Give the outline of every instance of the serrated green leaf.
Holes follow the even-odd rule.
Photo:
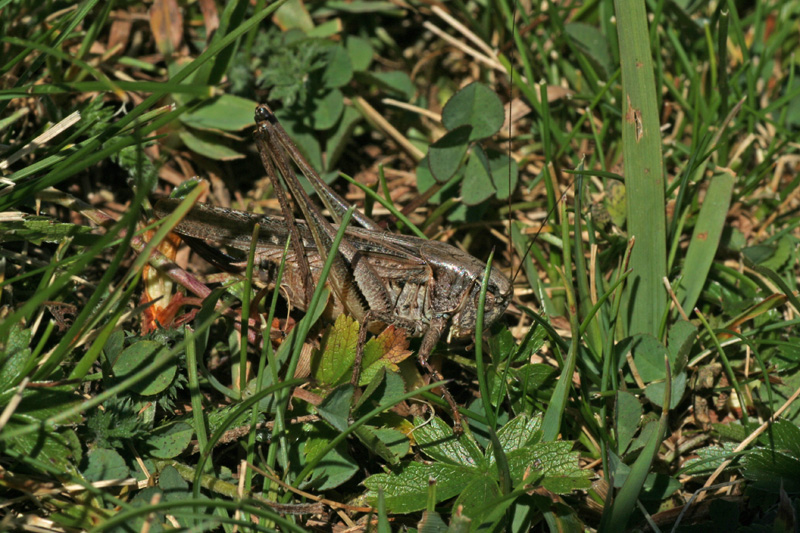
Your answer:
[[[463,490],[454,503],[454,508],[462,508],[465,515],[477,521],[480,517],[474,512],[485,507],[487,503],[497,500],[501,494],[497,480],[487,476],[473,478]]]
[[[749,430],[739,423],[713,423],[712,427],[715,434],[724,439],[736,442],[740,442],[746,438],[749,434]]]
[[[209,433],[213,433],[219,429],[224,421],[236,410],[236,406],[224,406],[218,408],[208,409],[204,411],[204,415],[207,419]],[[252,413],[244,412],[240,416],[234,419],[230,424],[232,426],[239,426],[247,424]]]
[[[463,126],[471,126],[468,141],[474,141],[489,137],[497,133],[503,124],[504,118],[503,106],[497,95],[490,89],[478,82],[473,82],[462,89],[449,100],[442,111],[442,122],[447,129],[452,131]]]
[[[12,386],[16,385],[31,355],[30,345],[31,337],[31,333],[30,329],[24,329],[15,324],[10,330],[7,340],[5,344],[4,353],[0,358],[0,391],[6,390]]]
[[[781,418],[775,421],[768,432],[762,433],[758,440],[759,444],[768,447],[773,447],[787,452],[800,458],[800,428],[790,420]]]
[[[359,324],[352,318],[347,315],[341,314],[336,320],[334,324],[326,333],[323,338],[321,352],[315,355],[312,361],[312,374],[317,382],[325,386],[334,386],[342,382],[350,373],[355,357],[358,338]]]
[[[550,365],[543,364],[528,364],[518,369],[512,369],[512,373],[515,377],[515,381],[529,393],[534,393],[543,387],[557,372],[555,368]]]
[[[566,441],[552,441],[548,442],[540,442],[531,446],[524,447],[507,454],[510,471],[515,484],[523,482],[523,476],[528,475],[528,481],[542,475],[540,484],[546,488],[558,494],[565,494],[573,490],[584,489],[590,486],[589,477],[592,472],[581,470],[579,462],[579,453],[571,451],[574,443]]]
[[[390,326],[383,331],[379,336],[371,339],[365,345],[359,384],[363,386],[371,382],[380,370],[384,368],[389,372],[398,372],[398,364],[410,356],[413,352],[408,349],[409,343],[404,332],[397,328]]]
[[[699,457],[689,459],[685,462],[683,473],[690,475],[700,475],[709,474],[716,470],[725,460],[730,459],[733,455],[738,443],[732,442],[726,442],[721,445],[713,445],[697,449],[692,451]],[[731,469],[735,467],[731,465],[727,468]]]
[[[92,228],[74,224],[58,222],[47,217],[30,215],[22,215],[22,220],[7,221],[0,224],[0,242],[7,242],[17,240],[24,240],[39,244],[43,242],[60,243],[71,237],[85,236],[84,238],[76,241],[80,244],[87,244],[87,237],[91,237]]]
[[[435,460],[454,465],[478,468],[483,468],[487,464],[483,453],[470,434],[465,434],[458,438],[455,437],[452,428],[440,418],[435,417],[429,422],[415,416],[415,429],[413,436],[422,452]]]
[[[124,460],[120,454],[114,450],[110,449],[97,448],[90,450],[87,454],[87,459],[88,463],[86,467],[82,472],[87,481],[94,482],[109,480],[123,479],[129,477],[130,471]]]
[[[386,460],[389,464],[394,465],[398,464],[401,458],[409,453],[410,449],[410,444],[409,439],[403,432],[390,428],[377,428],[372,426],[364,425],[355,430],[355,434],[360,441],[373,453]]]
[[[378,490],[383,489],[385,496],[386,506],[393,513],[407,513],[421,510],[426,508],[430,481],[435,480],[437,484],[436,491],[436,501],[441,502],[459,494],[467,484],[471,482],[476,476],[483,476],[480,472],[474,468],[436,463],[428,465],[412,462],[397,469],[388,474],[378,474],[371,476],[364,481],[364,485],[368,488],[367,499],[373,505],[377,500]]]
[[[429,167],[432,175],[438,183],[443,183],[449,180],[456,172],[459,168],[469,145],[469,140],[472,128],[471,126],[465,125],[450,131],[434,143],[429,146],[429,151],[427,155]]]
[[[503,451],[507,454],[527,446],[533,445],[541,439],[542,435],[541,431],[542,419],[541,413],[531,417],[526,414],[521,414],[510,420],[501,428],[497,431],[497,437],[502,447]],[[493,445],[490,442],[486,452],[486,457],[489,458],[490,463],[494,463]]]
[[[742,461],[742,471],[745,478],[753,482],[757,488],[774,492],[781,490],[791,493],[800,492],[800,459],[797,455],[780,450],[767,448],[757,448],[746,455]]]

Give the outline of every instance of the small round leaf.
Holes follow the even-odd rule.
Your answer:
[[[471,153],[465,169],[465,175],[461,185],[461,193],[463,202],[467,205],[476,205],[489,198],[495,194],[495,189],[493,184],[488,166],[488,160],[483,151],[476,147]]]
[[[368,40],[364,38],[355,36],[349,36],[346,41],[346,46],[351,62],[353,70],[358,71],[366,71],[372,61],[374,53],[372,46]]]
[[[410,101],[414,96],[416,89],[413,82],[407,73],[400,71],[387,71],[385,72],[371,72],[367,75],[378,84],[383,89],[395,94],[399,94],[403,98]]]
[[[336,124],[344,109],[344,95],[337,89],[333,89],[322,95],[321,98],[316,98],[312,101],[311,124],[314,130],[325,130],[331,128]]]
[[[498,132],[504,121],[504,112],[502,103],[496,94],[484,85],[474,82],[461,90],[450,99],[445,106],[442,113],[442,120],[445,127],[449,130],[453,130],[461,126],[468,125],[472,127],[469,142],[489,137]]]
[[[126,478],[130,475],[130,471],[124,460],[119,453],[111,449],[96,448],[89,451],[87,455],[88,464],[83,474],[87,481],[92,482],[96,482],[105,480],[122,479]]]
[[[177,134],[186,146],[194,152],[208,158],[220,161],[228,161],[243,158],[243,155],[226,146],[224,138],[211,132],[206,132],[199,130],[194,130],[184,129]]]
[[[467,150],[472,130],[472,126],[464,125],[450,131],[437,141],[430,145],[428,155],[429,167],[434,177],[439,183],[443,183],[447,181],[456,173]]]
[[[113,369],[117,378],[124,379],[129,377],[148,368],[159,353],[164,347],[155,341],[144,340],[131,345],[123,351],[113,365]],[[131,389],[142,395],[148,396],[157,394],[164,391],[172,382],[176,373],[176,365],[163,365],[160,370],[133,385]]]
[[[323,85],[328,88],[337,88],[346,85],[353,78],[353,66],[347,50],[343,47],[338,45],[330,48],[327,54],[327,64],[323,72],[322,77]]]
[[[153,457],[164,459],[169,459],[178,455],[187,448],[191,441],[194,431],[190,425],[184,422],[177,422],[177,423],[156,429],[147,440],[147,444],[151,446],[151,453]]]

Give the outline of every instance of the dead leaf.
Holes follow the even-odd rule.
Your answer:
[[[405,332],[401,329],[399,329],[392,325],[390,325],[375,339],[382,345],[384,354],[382,359],[396,364],[408,358],[413,352],[408,350],[409,342]]]
[[[176,0],[155,0],[150,10],[150,25],[158,50],[166,57],[170,57],[177,51],[182,41],[183,29],[183,19],[181,11]]]
[[[110,51],[116,54],[121,54],[127,49],[129,41],[132,24],[129,19],[116,19],[112,24],[109,33],[107,48]]]
[[[206,32],[206,42],[209,42],[214,33],[219,28],[219,18],[215,0],[199,0],[199,4],[203,17],[204,25]]]

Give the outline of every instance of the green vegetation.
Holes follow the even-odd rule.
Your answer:
[[[622,0],[575,3],[514,0],[392,1],[357,0],[84,2],[0,2],[0,407],[0,528],[58,531],[273,530],[567,531],[796,529],[800,507],[800,356],[798,270],[800,85],[796,78],[800,3],[783,0],[756,3]],[[278,207],[251,137],[256,103],[267,101],[307,159],[334,188],[394,232],[449,241],[514,277],[515,299],[501,322],[477,331],[472,343],[438,343],[434,358],[466,419],[464,435],[454,436],[449,406],[415,360],[421,342],[392,327],[367,340],[358,390],[350,384],[360,328],[349,316],[324,317],[330,287],[319,284],[307,314],[288,307],[277,291],[262,290],[252,245],[245,276],[224,275],[197,256],[177,252],[170,231],[196,201],[259,212]],[[184,202],[161,222],[153,220],[150,197],[177,189]],[[272,279],[292,275],[283,262]]]

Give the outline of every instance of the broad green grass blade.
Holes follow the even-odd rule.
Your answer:
[[[720,241],[732,195],[734,183],[734,177],[729,173],[723,171],[715,176],[711,182],[699,213],[683,266],[681,279],[675,290],[678,300],[685,311],[690,314],[696,303],[705,284]]]
[[[644,0],[618,0],[615,2],[622,70],[622,132],[628,212],[627,218],[629,235],[637,240],[631,258],[632,273],[626,293],[627,307],[622,313],[628,322],[628,333],[649,333],[657,336],[666,303],[666,294],[661,280],[666,274],[666,243],[665,198],[660,126],[657,105],[657,98]]]

